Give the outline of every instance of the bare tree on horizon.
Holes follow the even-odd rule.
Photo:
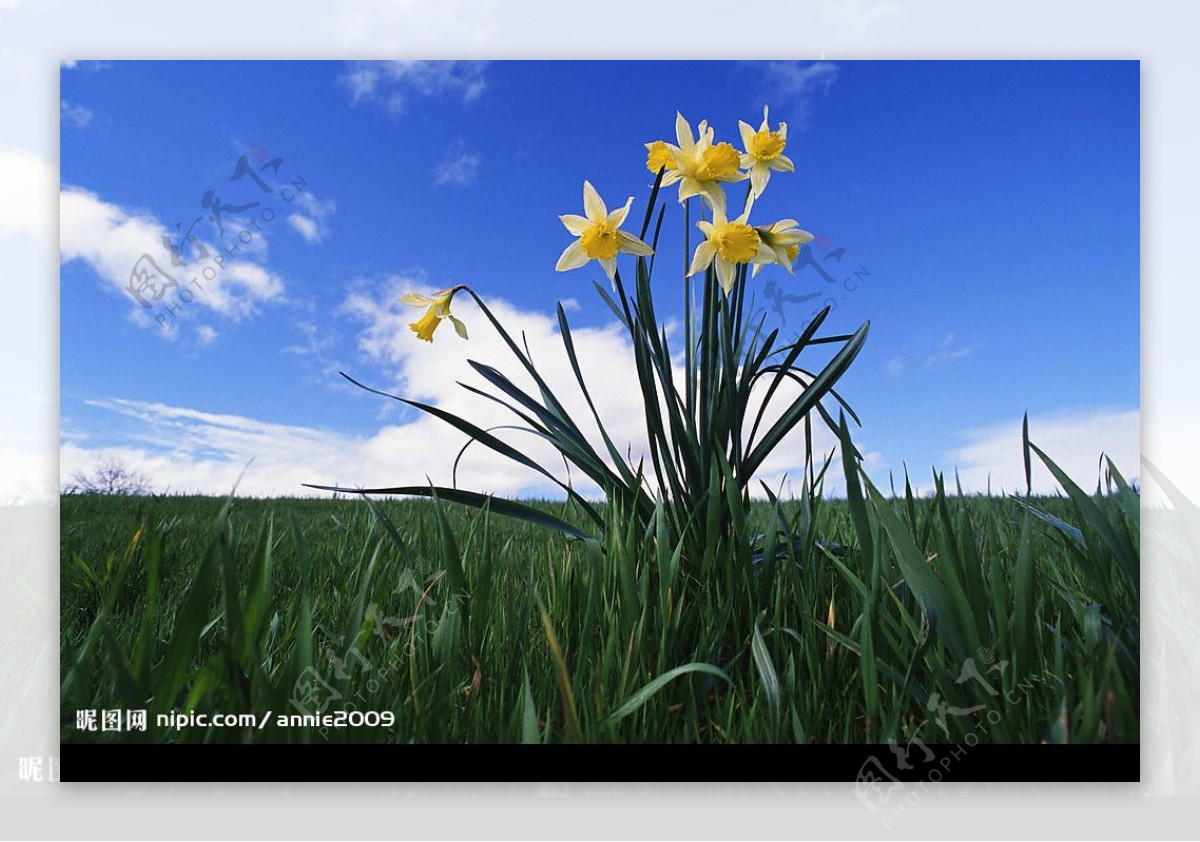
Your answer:
[[[89,474],[82,469],[75,471],[69,484],[64,487],[64,494],[93,494],[135,496],[143,496],[153,494],[153,489],[147,477],[114,458],[103,459]]]

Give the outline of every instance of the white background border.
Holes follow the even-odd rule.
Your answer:
[[[1200,394],[1194,385],[1200,294],[1193,262],[1198,220],[1197,29],[1186,4],[1051,3],[1015,0],[1002,4],[849,0],[837,4],[778,0],[673,3],[467,0],[345,0],[339,3],[213,0],[197,3],[0,0],[0,150],[34,152],[53,169],[58,157],[58,60],[94,58],[748,58],[845,60],[875,58],[1074,58],[1141,59],[1143,84],[1142,293],[1143,453],[1194,500],[1200,500],[1200,453],[1193,430],[1200,429]],[[1196,618],[1164,608],[1168,595],[1199,606],[1194,566],[1197,553],[1179,522],[1147,512],[1143,538],[1143,783],[1139,785],[949,785],[933,788],[890,831],[854,798],[850,785],[567,785],[54,785],[16,782],[16,754],[31,754],[29,734],[44,740],[43,755],[57,754],[57,508],[3,508],[0,571],[29,586],[0,592],[0,833],[101,838],[333,838],[489,836],[527,839],[638,836],[685,838],[790,836],[932,838],[1040,835],[1089,838],[1167,837],[1192,832],[1200,777],[1192,761],[1200,742],[1188,689],[1200,669]],[[14,422],[38,433],[23,446],[54,484],[57,476],[57,179],[0,186],[0,270],[4,276],[0,339],[6,381],[29,384],[30,399]],[[714,769],[714,776],[763,777],[770,771]],[[1193,571],[1182,587],[1176,573],[1190,559]],[[571,770],[546,768],[545,777],[570,776]],[[1113,231],[1113,240],[1140,236],[1138,231]],[[464,777],[504,772],[463,769]],[[358,771],[329,769],[331,779]],[[421,774],[398,766],[396,777]]]

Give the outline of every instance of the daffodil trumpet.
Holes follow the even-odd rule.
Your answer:
[[[744,151],[740,158],[740,166],[747,171],[751,182],[751,191],[753,198],[757,199],[761,196],[767,185],[772,172],[794,172],[794,164],[783,152],[786,146],[787,136],[787,123],[781,122],[777,130],[771,132],[768,121],[768,107],[764,106],[762,124],[757,131],[745,121],[739,121],[740,134],[743,142]]]
[[[400,297],[401,302],[411,306],[427,308],[423,316],[408,326],[421,340],[432,342],[434,332],[443,320],[449,320],[453,324],[458,335],[465,340],[468,336],[466,325],[450,312],[451,301],[456,293],[469,287],[462,284],[427,295],[414,292],[409,292]]]
[[[739,265],[774,261],[775,255],[771,248],[764,242],[758,230],[746,223],[753,203],[749,203],[740,216],[731,221],[727,219],[723,211],[714,209],[712,221],[700,220],[696,224],[705,235],[705,239],[696,248],[688,274],[689,278],[714,264],[718,280],[727,295],[732,291]]]
[[[714,131],[704,120],[699,124],[697,134],[693,135],[690,125],[681,113],[677,112],[676,127],[678,146],[663,145],[671,152],[675,166],[667,169],[662,182],[663,187],[679,183],[678,199],[681,203],[693,196],[700,195],[712,210],[726,213],[726,198],[721,184],[741,182],[749,178],[748,174],[740,171],[741,156],[730,143],[714,143]]]
[[[627,253],[639,256],[649,256],[653,254],[653,249],[637,237],[620,229],[628,214],[633,200],[632,195],[621,208],[609,212],[603,200],[590,182],[585,180],[583,187],[584,215],[570,214],[561,215],[560,219],[567,231],[578,238],[561,253],[556,265],[556,271],[566,271],[580,267],[592,260],[598,261],[614,287],[618,253]]]
[[[752,277],[756,276],[763,266],[772,263],[778,264],[791,273],[801,245],[814,240],[814,235],[799,228],[797,221],[793,219],[784,219],[767,226],[756,227],[760,240],[772,252],[772,257],[766,260],[756,259],[752,272]]]

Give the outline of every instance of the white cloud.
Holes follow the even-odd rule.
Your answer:
[[[321,239],[321,233],[315,221],[309,218],[299,214],[293,214],[288,216],[287,220],[289,224],[295,230],[309,243],[319,242]]]
[[[336,204],[331,200],[321,200],[309,193],[297,193],[293,202],[298,209],[287,217],[287,223],[309,243],[319,243],[329,234],[327,219],[336,209]]]
[[[219,335],[215,329],[208,325],[201,325],[196,328],[197,338],[201,345],[206,345],[211,344]]]
[[[304,336],[305,340],[304,344],[294,344],[281,349],[282,353],[302,355],[322,356],[326,350],[332,347],[335,341],[335,335],[330,331],[323,331],[314,321],[302,321],[294,323],[294,327]]]
[[[150,255],[162,270],[178,280],[177,294],[185,301],[166,321],[167,326],[175,319],[192,317],[198,306],[236,320],[257,314],[260,303],[283,300],[284,280],[261,264],[241,259],[225,259],[221,267],[205,260],[174,272],[162,238],[174,240],[176,236],[148,212],[124,209],[80,188],[66,187],[60,193],[60,255],[63,262],[82,260],[100,277],[109,291],[128,300],[136,315],[130,316],[135,322],[157,327],[154,314],[161,314],[167,295],[151,309],[143,309],[127,290],[133,269],[143,255]],[[222,255],[221,247],[207,242],[205,246],[212,255]],[[211,278],[200,269],[201,265],[211,268]],[[188,300],[183,291],[192,297]]]
[[[432,404],[468,418],[483,428],[515,422],[510,412],[455,385],[457,380],[481,386],[481,379],[467,363],[470,358],[497,365],[525,389],[531,386],[505,344],[464,292],[455,299],[454,310],[468,325],[471,341],[460,341],[448,324],[440,328],[433,343],[418,342],[408,327],[421,311],[396,302],[401,293],[412,288],[428,291],[409,279],[393,277],[379,289],[361,285],[347,297],[342,312],[363,325],[359,341],[359,350],[391,375],[390,382],[372,384],[401,395]],[[645,433],[633,391],[627,388],[632,368],[631,350],[615,324],[599,328],[581,328],[572,332],[583,372],[594,397],[601,402],[609,434],[622,452],[645,453]],[[525,336],[546,379],[577,419],[591,418],[565,358],[555,318],[548,313],[522,311],[502,300],[489,299],[488,306],[513,336]],[[514,472],[501,460],[486,459],[480,446],[469,451],[479,463],[475,468],[491,482],[513,487]],[[527,435],[508,438],[543,464],[562,466],[549,447]],[[456,432],[437,462],[426,469],[444,477],[464,437]],[[436,419],[422,419],[414,423],[422,432],[411,441],[445,441],[439,427],[451,428]],[[526,470],[519,469],[525,483],[534,480]],[[593,434],[594,423],[584,425]]]
[[[972,348],[968,347],[963,347],[938,352],[927,357],[925,364],[927,368],[936,368],[946,364],[966,357],[972,352]]]
[[[118,447],[88,448],[63,436],[62,471],[64,477],[105,457],[117,458],[150,477],[158,487],[226,494],[247,463],[253,459],[239,492],[256,495],[293,495],[305,493],[301,482],[353,486],[453,484],[453,462],[467,437],[444,421],[352,388],[338,392],[342,399],[356,401],[366,419],[386,410],[385,422],[370,435],[350,435],[298,424],[279,424],[246,417],[214,414],[200,409],[121,399],[94,401],[90,403],[138,419],[142,433]],[[433,343],[418,342],[407,326],[420,312],[395,301],[405,290],[426,287],[395,276],[380,286],[359,282],[339,313],[360,325],[359,350],[380,375],[361,363],[348,372],[368,385],[453,412],[486,429],[520,422],[505,407],[464,390],[458,380],[493,391],[468,364],[469,359],[487,360],[528,390],[533,384],[465,292],[455,299],[454,312],[469,324],[471,341],[461,341],[449,326],[440,327]],[[635,460],[648,453],[641,393],[628,385],[635,380],[631,347],[617,324],[572,330],[584,377],[617,450]],[[553,314],[520,310],[502,299],[487,302],[495,315],[515,336],[525,335],[541,373],[600,454],[607,453],[565,356]],[[489,493],[562,495],[553,483],[475,444],[460,461],[459,486]],[[804,433],[798,428],[763,465],[758,477],[777,489],[786,474],[798,480]],[[550,446],[529,434],[499,429],[496,434],[565,479],[562,460]],[[823,427],[813,430],[818,453],[833,449],[833,436]],[[571,478],[581,492],[596,495],[597,488],[573,468]],[[868,466],[879,463],[878,454],[867,454]],[[799,489],[785,484],[785,495]],[[756,481],[753,494],[762,494]]]
[[[887,363],[886,368],[888,375],[894,378],[900,377],[903,371],[903,363],[901,359],[897,358],[893,358]]]
[[[168,230],[148,213],[124,210],[115,205],[104,202],[95,194],[75,188],[65,188],[60,195],[60,247],[63,261],[84,260],[103,278],[122,291],[128,282],[131,268],[143,252],[158,252],[161,248],[161,238]]]
[[[439,163],[435,169],[435,185],[441,186],[445,185],[468,186],[476,180],[481,162],[481,156],[477,153],[463,151],[452,155]]]
[[[832,62],[820,60],[815,62],[783,61],[773,61],[763,64],[763,72],[766,79],[769,98],[779,104],[778,115],[788,114],[794,123],[804,124],[811,112],[817,95],[827,93],[839,74],[838,66]]]
[[[240,490],[249,495],[296,494],[302,491],[300,484],[322,474],[315,466],[336,463],[338,450],[353,440],[316,430],[145,402],[113,400],[91,402],[93,406],[106,408],[140,421],[146,431],[135,441],[122,446],[85,448],[64,439],[60,452],[60,477],[67,478],[80,469],[86,472],[103,459],[113,459],[148,476],[156,491],[198,491],[217,494],[228,493],[250,459],[255,461]]]
[[[256,301],[278,301],[283,298],[284,286],[282,279],[260,264],[243,261],[235,261],[226,265],[218,276],[216,284],[212,289],[206,288],[206,293],[212,296],[211,308],[223,314],[238,317],[257,313]]]
[[[412,99],[426,97],[456,97],[465,103],[477,98],[486,88],[485,72],[487,61],[407,61],[362,61],[352,62],[349,69],[342,77],[342,82],[350,90],[353,103],[366,101],[381,102],[390,113],[401,114]]]
[[[1074,482],[1087,491],[1093,490],[1100,477],[1100,458],[1102,453],[1110,457],[1128,481],[1140,473],[1140,411],[1103,409],[1031,416],[1029,420],[1029,439],[1059,465]],[[947,453],[941,462],[949,483],[956,466],[965,492],[982,492],[987,489],[989,477],[992,491],[1023,492],[1025,488],[1021,418],[1006,422],[970,430],[962,434],[963,444]],[[1032,479],[1034,493],[1054,493],[1059,487],[1036,454],[1032,454]]]
[[[60,60],[60,69],[69,70],[82,69],[80,70],[99,71],[111,68],[111,63],[107,61],[97,60]],[[0,0],[0,4],[4,1]]]
[[[60,102],[60,121],[62,125],[67,125],[82,128],[90,124],[93,118],[93,112],[85,107],[71,103],[64,99]]]
[[[949,333],[938,343],[934,352],[927,356],[925,362],[925,368],[938,368],[968,356],[974,348],[957,344],[955,334]]]

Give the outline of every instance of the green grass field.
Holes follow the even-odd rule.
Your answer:
[[[249,742],[805,742],[962,741],[972,732],[980,742],[1136,742],[1139,738],[1138,495],[1114,477],[1108,493],[1025,499],[939,493],[933,499],[856,490],[848,500],[753,504],[739,534],[763,534],[762,546],[747,546],[718,559],[689,560],[651,534],[634,534],[615,511],[603,545],[574,540],[525,522],[440,502],[65,495],[61,501],[62,741]],[[147,709],[146,732],[79,731],[75,710]],[[158,728],[155,716],[173,711],[271,716],[265,726]],[[283,726],[278,715],[343,711],[388,712],[354,727]],[[581,514],[566,503],[543,505],[566,521],[583,524]]]

